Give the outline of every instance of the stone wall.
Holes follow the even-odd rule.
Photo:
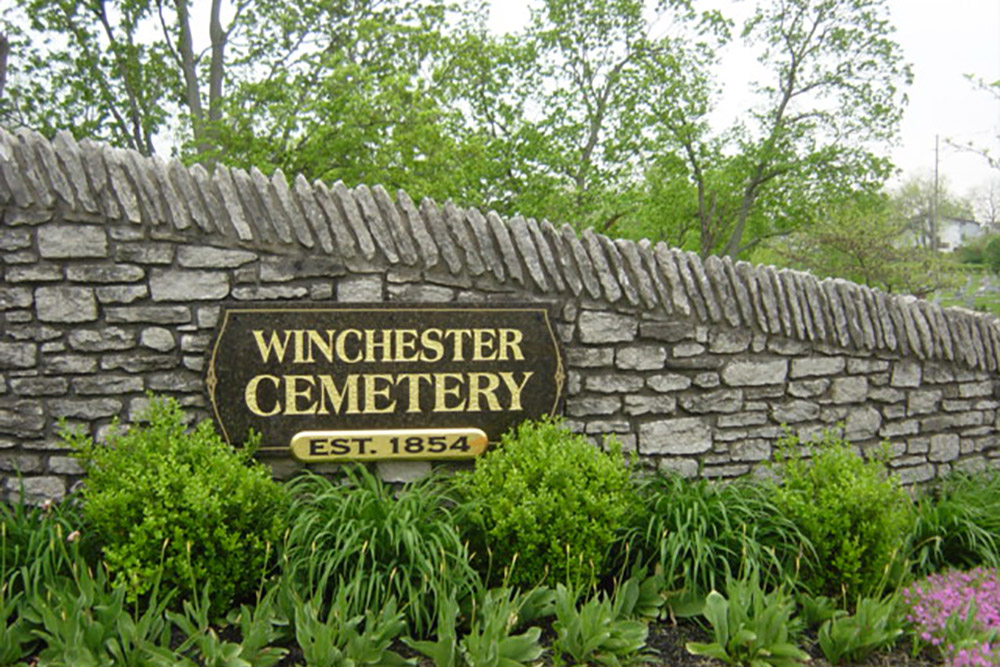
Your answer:
[[[846,282],[715,258],[705,260],[660,244],[634,243],[535,221],[410,200],[403,192],[394,200],[382,187],[348,187],[221,168],[212,173],[58,135],[52,143],[31,132],[0,133],[0,470],[6,493],[17,493],[19,472],[31,497],[60,497],[81,473],[56,434],[60,420],[101,437],[114,417],[129,421],[143,407],[147,390],[174,396],[200,418],[208,415],[202,372],[222,301],[453,302],[537,301],[552,305],[568,368],[566,419],[573,428],[596,437],[612,433],[650,467],[723,478],[746,474],[770,455],[785,426],[807,434],[838,423],[861,448],[889,440],[895,465],[906,482],[926,481],[955,467],[978,468],[999,462],[997,382],[1000,330],[995,318],[882,293]],[[425,472],[428,464],[382,464],[382,475],[395,479]],[[277,475],[286,475],[298,464],[282,458],[272,461]]]

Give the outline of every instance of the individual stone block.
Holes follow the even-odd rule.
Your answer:
[[[4,311],[17,308],[27,308],[31,306],[33,302],[33,296],[31,288],[27,287],[14,287],[0,286],[0,311]]]
[[[963,383],[958,385],[960,398],[969,398],[987,396],[993,396],[994,388],[992,379],[986,381]]]
[[[923,389],[909,392],[906,402],[906,414],[911,415],[925,415],[937,412],[941,399],[943,395],[940,389]]]
[[[140,336],[140,344],[145,347],[161,352],[168,352],[172,350],[176,347],[176,342],[171,331],[161,327],[150,327],[143,330]]]
[[[376,275],[348,276],[337,281],[336,288],[337,300],[343,302],[383,302],[383,281],[381,277]]]
[[[191,313],[188,306],[128,306],[113,308],[106,308],[105,316],[107,323],[144,323],[167,324],[183,324],[191,321]]]
[[[721,382],[721,379],[718,373],[714,372],[705,372],[696,374],[693,380],[694,385],[701,388],[714,388],[720,386]]]
[[[432,463],[425,461],[379,461],[376,465],[376,471],[379,477],[383,482],[395,484],[406,484],[425,479],[432,474]]]
[[[818,418],[820,414],[820,406],[812,402],[801,400],[794,400],[786,403],[773,406],[771,412],[773,420],[780,424],[790,424],[814,420]]]
[[[676,409],[676,400],[673,396],[665,395],[648,396],[640,395],[629,395],[625,397],[625,405],[624,410],[626,414],[636,416],[650,414],[657,414],[661,415],[672,414]]]
[[[585,388],[590,391],[598,393],[627,393],[637,391],[644,387],[644,381],[642,377],[638,375],[627,375],[620,373],[601,375],[590,375],[585,378]]]
[[[51,287],[40,287],[35,290],[35,298],[36,314],[39,320],[45,322],[54,322],[75,323],[93,321],[98,318],[97,303],[93,289],[88,287],[68,286],[53,286]]]
[[[76,418],[90,420],[118,415],[123,406],[122,402],[116,399],[106,398],[97,398],[93,399],[55,399],[48,402],[53,417],[66,418]]]
[[[790,382],[788,388],[789,395],[799,398],[811,398],[819,396],[826,392],[830,385],[831,381],[829,379],[822,378],[814,380],[802,380]]]
[[[834,403],[839,404],[864,402],[868,396],[868,379],[865,377],[853,376],[834,379],[832,384],[831,397]]]
[[[283,285],[281,286],[263,286],[237,287],[232,290],[232,297],[238,300],[269,300],[300,299],[306,297],[310,293],[309,289],[303,286],[291,286]]]
[[[77,329],[70,332],[68,339],[70,347],[75,350],[85,352],[98,352],[112,350],[122,350],[131,348],[135,346],[135,333],[118,327],[106,326],[98,329]]]
[[[946,462],[956,460],[960,453],[960,437],[956,434],[939,434],[931,436],[930,441],[930,448],[928,454],[928,460],[935,462]]]
[[[733,361],[726,365],[722,372],[722,380],[724,384],[731,386],[754,386],[778,384],[784,383],[788,374],[788,361],[784,359],[757,361]]]
[[[706,350],[705,346],[700,343],[691,341],[686,341],[674,345],[671,350],[672,357],[676,359],[695,357],[703,354]]]
[[[635,339],[638,331],[638,319],[633,316],[596,311],[584,311],[578,319],[580,338],[583,343],[598,343],[629,342]]]
[[[677,374],[662,374],[660,375],[654,375],[647,378],[647,386],[655,391],[664,393],[668,392],[679,391],[689,388],[693,381],[688,377]]]
[[[697,454],[710,451],[713,443],[711,427],[699,418],[679,418],[653,421],[641,424],[639,428],[638,444],[640,453],[647,455],[670,455]]]
[[[695,395],[685,395],[680,398],[681,407],[688,412],[695,414],[720,413],[735,413],[743,408],[743,395],[741,391],[728,389],[720,389],[708,392],[701,392]]]
[[[890,384],[893,387],[918,387],[921,383],[921,366],[918,362],[905,360],[894,361]]]
[[[31,368],[35,366],[37,362],[37,349],[35,343],[12,343],[0,342],[0,369],[16,369]]]
[[[207,246],[182,245],[177,248],[177,261],[182,268],[209,269],[237,268],[258,259],[257,253],[241,250],[218,248]]]
[[[145,277],[145,270],[135,265],[119,264],[110,265],[75,265],[67,268],[67,277],[70,281],[88,283],[124,283],[135,282]]]
[[[230,289],[228,275],[221,271],[153,269],[150,278],[150,288],[151,296],[154,301],[193,301],[216,300],[221,299],[229,295]]]
[[[19,479],[13,475],[7,478],[6,486],[11,503],[23,502],[30,505],[37,505],[47,500],[56,501],[62,500],[66,493],[66,486],[63,478],[56,476],[36,476]]]
[[[74,378],[72,382],[74,390],[78,395],[118,395],[144,391],[144,382],[140,376],[102,374],[97,376]]]
[[[571,416],[584,417],[596,415],[609,415],[618,411],[621,406],[621,399],[617,396],[601,396],[599,397],[587,396],[572,398],[566,401],[566,412]]]
[[[846,360],[842,357],[815,357],[811,358],[793,359],[790,373],[790,377],[796,379],[806,377],[826,376],[835,375],[843,372],[846,367]]]
[[[871,407],[863,407],[849,411],[845,420],[844,433],[844,437],[850,441],[858,441],[876,437],[881,426],[882,422],[882,417],[878,410]]]
[[[148,297],[148,286],[144,283],[130,285],[110,285],[100,286],[95,289],[95,294],[100,304],[127,304]]]
[[[565,355],[566,363],[571,367],[589,368],[600,367],[608,367],[612,365],[615,353],[614,348],[577,348],[566,349]]]
[[[731,330],[722,330],[714,332],[710,335],[709,351],[716,354],[733,354],[743,352],[749,349],[752,338],[752,332],[747,329],[735,329]]]
[[[108,256],[108,247],[107,236],[103,226],[87,225],[71,225],[51,224],[39,228],[37,234],[38,247],[40,256],[47,259],[90,258],[102,258]]]
[[[666,351],[662,345],[645,344],[620,348],[617,352],[615,362],[616,367],[623,370],[657,370],[662,369],[667,356]]]

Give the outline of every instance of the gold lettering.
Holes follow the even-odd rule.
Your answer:
[[[497,359],[497,353],[495,347],[494,348],[496,331],[495,329],[473,329],[473,361],[492,361]]]
[[[333,377],[329,375],[322,375],[318,376],[321,384],[318,414],[329,414],[327,407],[328,402],[333,409],[334,414],[341,414],[346,399],[347,407],[345,414],[356,414],[360,412],[359,407],[358,374],[349,374],[345,378],[341,389],[337,387]]]
[[[419,360],[419,356],[416,352],[417,332],[415,329],[398,329],[393,331],[395,332],[395,362],[411,362]]]
[[[364,376],[365,392],[364,409],[364,413],[372,413],[376,414],[392,412],[395,408],[396,404],[396,399],[390,399],[390,393],[394,383],[393,376],[388,374],[370,374]],[[376,403],[378,398],[383,398],[390,401],[385,407],[379,408]],[[376,388],[376,381],[385,382],[384,387],[380,389]]]
[[[304,342],[305,330],[292,330],[295,351],[293,363],[311,363],[313,360],[310,354],[308,359],[303,357],[303,353],[306,352]]]
[[[499,374],[511,395],[511,401],[508,410],[513,411],[519,411],[523,409],[521,405],[521,393],[529,378],[533,375],[533,371],[523,372],[523,379],[519,385],[515,383],[512,372],[500,372]]]
[[[444,352],[444,348],[441,342],[443,331],[437,328],[431,328],[422,332],[421,337],[421,348],[420,361],[431,363],[437,362],[442,359]],[[428,349],[435,353],[435,356],[428,355]]]
[[[405,382],[408,386],[408,406],[406,412],[411,413],[421,411],[420,406],[420,388],[419,383],[423,381],[431,385],[433,380],[431,375],[427,373],[406,373],[397,375],[396,383],[400,384]]]
[[[465,361],[464,354],[464,348],[463,337],[469,337],[471,340],[472,330],[468,329],[450,329],[444,332],[445,339],[449,336],[453,338],[452,357],[452,361]]]
[[[262,330],[255,330],[252,332],[256,341],[262,361],[267,362],[273,349],[277,362],[283,362],[291,331],[284,331],[284,340],[280,342],[277,332],[272,331],[268,342],[264,341]]]
[[[314,346],[319,349],[320,353],[325,357],[328,362],[333,362],[334,358],[334,338],[335,330],[326,330],[326,337],[325,341],[320,331],[313,330],[308,330],[308,348],[309,346],[308,359],[309,363],[313,361],[313,350]]]
[[[283,378],[285,386],[285,398],[284,415],[294,415],[315,414],[317,409],[316,403],[312,403],[304,409],[300,409],[298,403],[300,398],[304,398],[308,401],[312,401],[312,390],[315,386],[315,378],[312,376],[300,375],[287,375]],[[300,389],[298,386],[300,382],[305,383],[305,387]]]
[[[455,412],[464,411],[466,404],[466,400],[461,398],[460,394],[462,386],[463,376],[458,373],[436,373],[434,376],[435,397],[434,412]],[[453,406],[447,405],[447,400],[449,396],[461,399],[459,403]],[[458,383],[457,386],[447,387],[446,384],[448,380],[452,380]]]
[[[363,354],[359,347],[357,356],[350,358],[347,353],[346,344],[346,340],[349,335],[353,336],[361,340],[363,336],[361,331],[354,329],[347,329],[341,331],[337,337],[336,342],[336,354],[339,359],[347,363],[357,363],[363,361]]]
[[[495,393],[499,386],[499,379],[497,375],[492,373],[487,373],[469,372],[468,377],[469,385],[468,412],[477,412],[481,410],[479,402],[481,397],[485,398],[489,411],[501,411],[501,407]]]
[[[259,416],[264,417],[272,416],[281,411],[281,403],[276,401],[273,409],[269,411],[262,410],[258,402],[258,387],[262,381],[266,380],[272,383],[276,390],[280,383],[280,378],[272,375],[257,375],[250,380],[245,389],[245,402],[250,411]]]
[[[392,362],[392,341],[391,334],[392,330],[385,329],[377,330],[367,329],[364,331],[365,337],[365,361],[370,362],[379,361],[375,357],[375,352],[376,348],[381,349],[381,362]],[[375,338],[376,333],[382,333],[382,341],[376,341]]]
[[[517,329],[511,329],[503,328],[499,330],[500,339],[498,359],[505,361],[509,359],[518,360],[524,360],[520,345],[523,338],[523,333]],[[512,356],[508,356],[508,351],[512,352]]]

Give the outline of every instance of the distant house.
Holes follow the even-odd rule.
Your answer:
[[[940,251],[952,251],[984,233],[982,226],[974,220],[951,217],[942,217],[939,224],[938,237]]]
[[[984,228],[975,220],[950,216],[942,216],[939,221],[937,237],[939,250],[945,252],[953,251],[973,239],[978,237],[984,233]],[[907,226],[908,231],[905,236],[911,244],[921,247],[930,248],[930,226],[929,221],[924,215],[911,219]]]

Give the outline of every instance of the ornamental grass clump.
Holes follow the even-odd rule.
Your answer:
[[[935,647],[942,653],[948,664],[955,667],[1000,665],[1000,586],[995,568],[977,568],[967,572],[957,571],[931,575],[903,590],[902,599],[907,610],[906,619],[912,624],[918,643]]]
[[[638,497],[620,448],[614,444],[604,452],[584,436],[573,433],[555,421],[526,422],[503,435],[500,446],[477,459],[474,471],[457,476],[456,485],[463,498],[463,525],[473,544],[480,567],[485,566],[494,584],[505,580],[511,585],[529,588],[542,583],[553,587],[560,582],[572,587],[592,585],[604,572],[610,548],[625,528],[625,521],[637,509]]]

